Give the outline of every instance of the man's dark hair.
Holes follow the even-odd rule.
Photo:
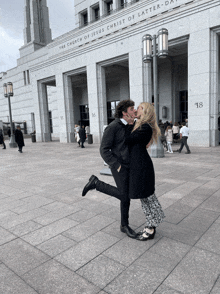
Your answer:
[[[187,124],[184,122],[183,121],[182,126],[185,126]]]
[[[115,118],[121,118],[123,117],[123,113],[121,112],[127,112],[127,109],[130,107],[134,106],[134,101],[130,100],[122,100],[124,101],[120,101],[117,106],[116,109],[115,114]]]

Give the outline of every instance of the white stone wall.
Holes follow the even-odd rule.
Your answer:
[[[99,142],[102,131],[102,127],[106,122],[106,109],[105,102],[106,90],[104,86],[101,64],[126,55],[129,66],[129,72],[130,98],[135,101],[137,105],[145,99],[144,88],[148,84],[143,82],[144,68],[142,61],[142,36],[147,33],[154,35],[161,27],[166,27],[169,32],[169,40],[175,40],[184,36],[188,36],[188,74],[184,73],[184,78],[176,79],[176,89],[172,95],[176,95],[179,90],[186,87],[186,82],[188,78],[189,107],[188,105],[189,126],[191,131],[189,141],[190,145],[210,146],[210,118],[211,114],[210,99],[210,86],[213,82],[210,70],[213,64],[212,58],[212,48],[210,28],[220,26],[220,2],[215,0],[210,1],[206,0],[197,1],[182,5],[188,1],[178,0],[159,8],[157,4],[166,3],[162,0],[153,2],[141,1],[81,30],[72,31],[58,38],[53,42],[31,54],[24,56],[18,60],[18,67],[7,72],[0,82],[0,95],[3,97],[2,84],[9,81],[13,82],[16,101],[12,99],[12,111],[17,119],[29,120],[31,111],[35,113],[36,126],[38,139],[42,139],[39,107],[38,82],[54,75],[57,83],[57,120],[59,127],[61,142],[67,142],[67,135],[66,108],[63,81],[63,74],[72,71],[85,67],[87,74],[88,100],[90,111],[91,132],[94,136],[94,142]],[[159,90],[160,100],[168,105],[172,104],[166,99],[173,91],[169,85],[170,81],[169,63],[166,62],[167,66],[162,66],[159,76]],[[23,86],[22,72],[28,69],[30,70],[31,78],[31,85]],[[6,116],[7,104],[5,98],[0,99],[0,119]],[[202,103],[203,107],[196,107],[197,103]],[[125,93],[125,85],[121,93]],[[162,88],[166,90],[163,93]],[[148,16],[156,16],[151,18]],[[154,10],[153,5],[156,5]]]

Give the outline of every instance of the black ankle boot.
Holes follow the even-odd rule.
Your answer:
[[[85,186],[82,192],[82,196],[85,196],[88,191],[96,188],[96,183],[98,182],[98,178],[96,176],[92,175],[89,180],[89,181]]]

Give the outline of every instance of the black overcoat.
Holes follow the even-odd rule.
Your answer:
[[[85,128],[80,128],[79,132],[80,142],[83,143],[84,143],[86,139],[86,135]]]
[[[125,144],[125,133],[126,127],[123,123],[120,118],[117,118],[109,124],[105,129],[103,135],[100,147],[100,152],[101,156],[106,163],[111,167],[109,168],[119,169],[120,165],[124,165],[125,167],[129,167],[129,152],[128,145]]]
[[[3,133],[1,131],[0,136],[0,144],[3,144],[4,140]]]
[[[15,140],[18,146],[25,146],[23,136],[23,134],[21,130],[16,129],[15,132]]]
[[[155,177],[153,164],[151,159],[146,148],[146,146],[150,141],[152,137],[152,129],[149,124],[144,124],[133,132],[131,132],[130,126],[127,127],[125,137],[126,137],[125,142],[129,146],[130,156],[130,165],[129,188],[129,198],[133,199],[137,199],[146,198],[154,194],[155,190]]]

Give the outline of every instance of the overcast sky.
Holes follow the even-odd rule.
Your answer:
[[[7,70],[17,66],[17,62],[16,61],[19,57],[19,49],[24,43],[23,39],[24,19],[24,6],[25,0],[0,0],[0,72],[7,71]],[[47,0],[47,5],[49,9],[49,14],[50,26],[52,33],[52,37],[53,39],[75,28],[74,11],[74,0]]]

